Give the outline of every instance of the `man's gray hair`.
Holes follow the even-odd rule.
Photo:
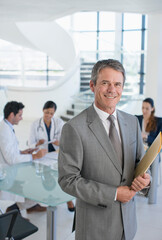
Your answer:
[[[112,59],[108,59],[106,60],[101,60],[96,63],[93,67],[91,75],[91,79],[93,82],[95,86],[96,84],[99,72],[103,69],[106,68],[111,68],[122,73],[123,75],[123,86],[125,82],[125,70],[122,64],[117,60]]]

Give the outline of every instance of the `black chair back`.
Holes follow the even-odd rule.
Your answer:
[[[19,240],[23,239],[39,230],[38,229],[36,226],[25,219],[19,214],[18,210],[13,210],[4,214],[0,215],[0,240],[10,239]]]

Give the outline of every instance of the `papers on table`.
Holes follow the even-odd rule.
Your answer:
[[[49,140],[51,141],[45,141],[44,143],[37,146],[38,148],[42,148],[44,146],[54,142],[54,140]]]
[[[135,177],[136,177],[145,173],[153,162],[160,151],[162,146],[162,133],[160,132],[152,144],[148,149],[146,153],[138,165],[135,170]]]
[[[56,140],[52,139],[54,140],[46,141],[42,144],[41,144],[36,147],[35,144],[31,144],[29,147],[30,149],[36,151],[34,152],[38,152],[40,149],[47,148],[47,145],[54,142]],[[56,152],[59,148],[59,146],[55,145],[54,145]]]

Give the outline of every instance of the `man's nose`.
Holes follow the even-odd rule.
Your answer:
[[[111,91],[115,89],[113,88],[115,88],[113,84],[109,84],[108,86],[108,90],[112,90]]]

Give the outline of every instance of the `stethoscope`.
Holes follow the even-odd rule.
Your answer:
[[[42,126],[41,121],[43,121],[43,118],[41,118],[40,117],[39,122],[37,129],[37,133],[38,132],[41,130],[43,132],[44,132],[44,128]],[[54,138],[58,133],[56,130],[56,125],[54,119],[55,118],[52,118],[54,130]]]

